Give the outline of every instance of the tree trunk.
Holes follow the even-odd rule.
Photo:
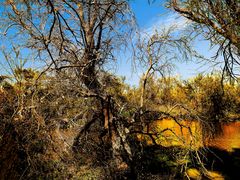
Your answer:
[[[84,84],[90,92],[95,94],[100,97],[100,98],[102,102],[102,109],[104,129],[106,133],[105,132],[103,140],[104,139],[103,143],[109,143],[109,139],[111,142],[111,149],[113,161],[114,162],[113,164],[114,170],[121,171],[129,169],[129,168],[126,162],[125,157],[123,160],[123,154],[127,154],[126,160],[127,158],[128,160],[130,156],[131,158],[131,151],[126,141],[126,135],[125,128],[122,123],[121,121],[118,121],[118,117],[114,116],[114,111],[113,102],[111,96],[105,94],[100,82],[98,81],[98,77],[96,77],[94,60],[95,56],[86,54],[85,59],[86,68],[85,66],[82,71],[80,69],[82,80]]]
[[[125,151],[127,156],[126,159],[132,158],[131,157],[131,151],[129,146],[127,142],[126,141],[126,134],[125,129],[122,123],[118,118],[113,115],[113,104],[111,98],[111,96],[107,96],[103,103],[104,124],[104,127],[106,131],[107,131],[111,141],[112,151],[112,156],[114,163],[115,170],[120,171],[125,171],[129,169],[129,167],[125,160],[123,159],[125,152],[124,154]]]

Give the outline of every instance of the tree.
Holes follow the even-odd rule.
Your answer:
[[[147,84],[150,79],[157,75],[159,75],[164,78],[172,71],[174,64],[173,60],[182,60],[182,61],[190,59],[192,55],[196,55],[196,51],[193,51],[188,40],[186,36],[180,35],[176,36],[174,29],[174,26],[168,29],[161,32],[156,31],[153,35],[143,35],[140,39],[137,45],[137,49],[135,53],[136,58],[143,66],[146,70],[141,80],[141,87],[140,108],[141,110],[146,109],[144,102],[146,98],[145,92],[147,88]]]
[[[126,38],[130,31],[133,19],[126,0],[81,0],[59,1],[45,0],[33,1],[29,0],[23,1],[5,0],[5,10],[2,15],[8,23],[5,27],[4,35],[8,35],[9,29],[14,28],[14,34],[24,38],[24,46],[37,52],[39,59],[48,62],[48,66],[46,70],[54,69],[59,79],[67,78],[72,86],[78,88],[77,92],[81,98],[95,98],[95,101],[102,116],[101,120],[105,127],[101,127],[100,132],[104,129],[104,133],[100,136],[106,136],[104,143],[111,142],[112,157],[115,161],[115,167],[127,167],[122,157],[122,151],[128,152],[130,156],[130,151],[123,139],[124,135],[124,131],[118,129],[123,125],[117,125],[116,122],[121,123],[117,115],[117,109],[113,107],[113,101],[111,96],[105,91],[104,87],[101,83],[104,77],[104,66],[108,61],[113,62],[114,59],[113,50],[119,48],[124,44],[123,37]],[[83,126],[79,135],[76,139],[77,143],[79,137],[82,132],[86,132],[89,128],[98,118],[93,118]]]
[[[179,0],[170,0],[170,7],[175,11],[194,22],[194,29],[204,35],[206,39],[210,39],[213,44],[220,46],[215,56],[218,57],[221,53],[224,58],[224,71],[227,75],[234,76],[239,76],[238,69],[240,62],[240,23],[239,19],[240,15],[240,2],[235,0],[189,0],[185,1]]]

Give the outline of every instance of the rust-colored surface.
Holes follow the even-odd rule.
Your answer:
[[[152,133],[159,133],[156,137],[156,141],[157,143],[167,147],[172,146],[178,146],[187,147],[191,146],[197,149],[204,146],[210,146],[214,147],[230,152],[234,151],[234,149],[240,149],[240,122],[230,122],[221,124],[222,129],[222,133],[209,140],[202,139],[202,130],[199,122],[195,121],[183,121],[177,122],[172,119],[166,119],[162,120],[156,121],[152,123],[150,128]],[[148,144],[152,144],[151,139],[145,136],[138,135],[138,138],[146,140]],[[183,125],[181,129],[179,124]]]
[[[240,149],[240,122],[232,122],[228,123],[222,124],[222,134],[219,135],[213,139],[209,141],[207,145],[209,146],[213,146],[217,148],[231,152],[235,150],[233,149]]]

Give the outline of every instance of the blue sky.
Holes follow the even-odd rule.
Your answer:
[[[173,25],[177,25],[179,31],[186,27],[188,23],[187,23],[186,19],[180,17],[164,7],[165,0],[157,0],[152,4],[148,4],[148,0],[130,0],[130,5],[135,15],[140,31],[146,33],[150,34],[154,32],[154,29],[160,29],[164,27],[168,27]],[[133,85],[137,85],[139,82],[139,78],[143,73],[142,69],[138,69],[137,71],[133,71],[131,64],[132,64],[131,57],[131,52],[129,51],[118,55],[118,60],[117,67],[113,71],[113,72],[126,77],[126,83]],[[176,68],[172,75],[179,75],[182,79],[186,79],[204,71],[210,71],[213,69],[209,66],[204,66],[201,64],[194,62],[175,62]],[[209,43],[206,41],[204,41],[199,38],[195,43],[194,48],[207,57],[213,56],[214,52],[209,50]],[[8,40],[5,40],[5,43],[0,43],[0,46],[6,45]],[[3,59],[3,57],[0,52],[0,58]],[[30,66],[35,62],[30,62]],[[4,71],[1,67],[2,72]],[[28,52],[24,54],[29,54]],[[0,11],[2,10],[0,7]]]
[[[179,16],[168,9],[166,9],[164,5],[165,1],[164,0],[160,1],[156,1],[152,4],[148,4],[147,0],[133,0],[130,4],[132,9],[135,14],[137,22],[141,31],[148,33],[153,33],[155,29],[160,29],[164,27],[166,28],[173,25],[177,25],[179,30],[183,30],[187,25],[187,20]],[[182,79],[186,79],[194,76],[200,73],[209,72],[216,69],[210,64],[206,64],[198,62],[195,60],[192,62],[174,62],[175,66],[175,71],[171,74],[178,76]],[[144,71],[139,70],[134,73],[131,67],[130,52],[120,57],[119,67],[117,69],[116,73],[126,77],[126,82],[132,85],[137,85],[139,82],[139,78]],[[194,49],[201,54],[208,58],[210,58],[214,55],[214,51],[210,49],[210,45],[209,42],[204,40],[200,36],[194,44]]]

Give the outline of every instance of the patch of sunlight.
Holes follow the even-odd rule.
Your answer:
[[[177,122],[172,119],[166,119],[162,120],[159,120],[154,122],[150,125],[150,129],[151,133],[159,135],[155,136],[155,140],[158,144],[166,147],[175,146],[180,146],[188,148],[190,147],[194,149],[198,149],[198,148],[203,146],[201,135],[199,128],[200,126],[194,121],[190,122],[186,121],[180,121],[183,126],[182,129]],[[153,143],[150,137],[149,137],[145,135],[140,135],[137,137],[141,140],[143,140],[149,145]]]
[[[200,171],[194,168],[189,168],[191,169],[187,169],[186,172],[187,177],[195,180],[201,180],[202,178]]]
[[[196,150],[200,148],[205,144],[205,146],[212,146],[229,152],[233,152],[235,148],[240,148],[240,122],[223,123],[222,127],[224,132],[213,139],[207,140],[207,141],[202,139],[202,133],[200,124],[196,121],[186,121],[188,120],[176,122],[175,120],[171,119],[164,119],[162,120],[158,120],[150,124],[150,133],[157,134],[153,136],[157,144],[167,147],[174,146],[180,146],[184,148],[190,148]],[[148,145],[152,145],[153,143],[152,139],[148,135],[138,135],[139,140],[146,142]],[[145,132],[147,131],[147,128],[144,128]],[[179,123],[184,126],[181,127]]]
[[[207,173],[207,177],[212,180],[224,180],[224,177],[218,172],[212,171],[208,171]]]

